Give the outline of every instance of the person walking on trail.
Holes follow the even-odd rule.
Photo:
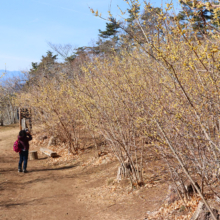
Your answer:
[[[23,172],[26,173],[27,171],[28,154],[29,148],[29,141],[33,140],[32,139],[32,137],[28,130],[21,130],[19,133],[18,139],[21,145],[21,151],[19,152],[20,158],[18,166],[18,172],[22,172],[22,162],[23,164]]]

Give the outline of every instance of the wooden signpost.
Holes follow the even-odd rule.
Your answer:
[[[32,130],[32,118],[31,109],[25,108],[19,108],[19,124],[20,130],[28,129],[31,133]],[[50,150],[46,148],[40,148],[40,151],[45,154],[51,157],[56,157],[57,155],[57,153]],[[31,151],[30,153],[30,157],[33,161],[34,160],[38,159],[37,151]]]
[[[32,120],[31,109],[29,108],[30,109],[26,108],[19,108],[19,124],[20,130],[24,130],[24,129],[28,128],[30,132],[32,129]]]
[[[32,120],[31,109],[25,108],[19,108],[19,126],[20,130],[28,129],[30,133],[32,130]],[[30,154],[30,159],[33,160],[37,160],[38,158],[38,156],[37,151],[30,151],[29,156]]]

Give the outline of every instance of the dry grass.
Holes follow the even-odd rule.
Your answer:
[[[197,197],[193,197],[190,201],[186,202],[186,207],[182,200],[175,201],[175,202],[169,205],[166,205],[160,208],[158,211],[150,213],[150,211],[146,216],[148,220],[159,220],[157,219],[164,220],[187,220],[191,218],[195,211],[197,207],[200,200],[201,199]],[[189,211],[186,210],[188,209]]]

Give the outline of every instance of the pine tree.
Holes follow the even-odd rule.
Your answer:
[[[214,18],[213,10],[212,8],[208,8],[205,4],[206,1],[203,2],[189,1],[188,2],[180,1],[183,10],[179,12],[176,18],[180,21],[181,26],[182,25],[183,29],[185,25],[190,22],[192,25],[194,31],[197,32],[197,36],[201,38],[203,37],[203,34],[207,34],[208,32],[206,31],[210,30],[210,26],[207,25],[207,23],[211,23],[214,26],[218,25],[214,22],[213,18]],[[199,2],[199,8],[198,5],[197,5]],[[212,4],[216,4],[218,3],[214,3]]]
[[[113,36],[114,38],[117,35],[118,31],[119,27],[120,29],[120,24],[115,20],[117,19],[111,18],[110,17],[110,21],[112,22],[106,23],[106,29],[105,31],[101,31],[99,28],[99,34],[100,32],[99,36],[102,38],[108,38]]]
[[[54,54],[50,51],[47,51],[47,55],[46,56],[42,56],[40,63],[34,62],[32,62],[32,69],[30,69],[29,73],[33,79],[33,77],[39,77],[43,75],[46,76],[50,76],[52,74],[51,70],[56,62],[57,58],[58,55],[52,55]]]

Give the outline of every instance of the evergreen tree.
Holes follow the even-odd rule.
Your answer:
[[[180,23],[184,29],[185,24],[189,22],[191,23],[193,28],[195,32],[197,32],[198,37],[202,38],[202,35],[207,33],[208,28],[210,31],[210,26],[207,25],[207,22],[212,24],[213,26],[217,25],[215,21],[214,23],[213,17],[214,18],[213,10],[212,8],[208,8],[204,3],[208,1],[199,2],[199,7],[197,6],[198,2],[193,1],[183,2],[185,1],[180,1],[183,10],[179,12],[176,18],[180,21]],[[216,3],[214,2],[213,4],[217,4],[217,1]]]
[[[54,54],[50,51],[47,51],[47,56],[42,56],[41,63],[40,61],[39,67],[45,66],[43,67],[49,67],[49,66],[54,64],[57,59],[57,56],[59,55],[52,55]]]
[[[137,14],[139,14],[140,10],[140,6],[134,5],[134,8],[132,9],[127,9],[128,13],[129,13],[129,17],[127,18],[127,22],[131,24],[136,18]]]
[[[47,55],[46,56],[42,56],[40,63],[32,62],[32,69],[30,69],[29,73],[33,79],[34,76],[35,78],[43,75],[44,76],[51,76],[49,75],[53,74],[51,70],[53,69],[55,62],[56,64],[57,56],[59,55],[52,55],[54,54],[50,51],[47,51]]]
[[[36,62],[32,62],[31,65],[32,65],[32,69],[29,71],[32,72],[34,71],[37,70],[38,66],[38,63]]]
[[[116,19],[112,18],[110,18],[110,21],[112,22],[106,23],[106,29],[105,31],[101,31],[99,28],[99,34],[100,32],[99,36],[102,38],[108,38],[113,36],[114,38],[117,35],[118,31],[119,27],[120,29],[120,25],[121,24],[117,23]]]
[[[76,59],[76,55],[74,54],[72,55],[71,55],[65,58],[66,63],[67,62],[71,62],[75,60]]]
[[[106,23],[106,29],[105,31],[101,31],[99,28],[99,40],[96,42],[97,46],[93,47],[93,50],[90,50],[97,54],[100,53],[111,53],[112,51],[116,51],[119,49],[118,46],[119,37],[118,36],[120,27],[120,23],[117,22],[115,18],[110,18],[110,22],[108,23]]]

